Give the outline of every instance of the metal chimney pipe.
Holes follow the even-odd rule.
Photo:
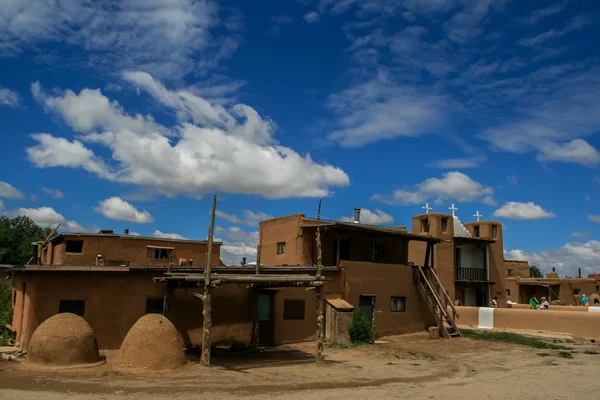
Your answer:
[[[246,265],[247,261],[247,257],[242,257],[242,265]]]
[[[555,272],[555,267],[552,267],[552,271]]]
[[[361,208],[354,208],[354,223],[359,224],[360,222],[360,216]]]
[[[124,229],[124,234],[127,235],[129,235],[129,229],[127,228]]]
[[[581,268],[578,268],[578,277],[581,278]]]

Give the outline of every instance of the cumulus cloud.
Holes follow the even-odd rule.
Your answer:
[[[493,199],[494,189],[475,181],[465,174],[457,171],[444,173],[441,178],[430,178],[416,185],[413,190],[399,189],[395,190],[391,195],[374,195],[371,199],[389,204],[400,205],[411,205],[420,203],[430,199],[435,199],[438,204],[445,200],[455,200],[461,202],[469,202],[480,201],[490,205],[495,203]]]
[[[600,223],[600,215],[588,215],[588,220],[592,222],[599,223]]]
[[[142,224],[153,222],[154,219],[149,212],[137,210],[134,206],[118,197],[112,197],[99,202],[99,206],[94,208],[94,210],[111,219],[116,220]]]
[[[256,260],[258,242],[259,238],[259,231],[249,232],[245,231],[237,227],[224,228],[220,227],[215,227],[215,233],[223,236],[227,239],[223,241],[221,249],[221,260],[227,265],[238,265],[242,262],[242,257],[247,257],[247,262],[252,262]]]
[[[344,171],[331,165],[315,162],[308,154],[300,155],[292,149],[278,144],[274,137],[275,125],[268,119],[264,119],[251,107],[241,104],[226,109],[187,91],[171,91],[147,74],[130,72],[123,77],[150,94],[160,103],[175,111],[181,124],[168,128],[157,123],[151,116],[127,114],[118,103],[109,100],[98,90],[83,89],[78,95],[70,90],[56,96],[49,96],[35,83],[32,88],[34,95],[48,111],[57,114],[74,130],[80,133],[78,141],[43,133],[31,135],[37,144],[26,149],[30,161],[37,167],[60,167],[81,168],[107,180],[138,185],[145,188],[154,188],[167,195],[183,194],[196,196],[215,191],[230,193],[258,194],[268,198],[309,197],[329,196],[331,186],[349,186],[349,178]],[[112,154],[105,159],[92,150],[94,145]]]
[[[319,22],[320,16],[317,12],[309,12],[303,16],[303,18],[307,23],[311,24]]]
[[[577,16],[572,19],[561,29],[553,29],[539,34],[535,36],[521,39],[518,43],[522,46],[530,47],[533,46],[538,46],[547,41],[556,39],[583,28],[593,23],[591,19],[585,16]]]
[[[0,200],[0,213],[4,212],[6,209],[2,200]]]
[[[188,240],[187,238],[179,234],[175,233],[164,233],[159,230],[155,230],[153,234],[153,237],[159,238],[172,239],[184,240]]]
[[[51,196],[56,199],[60,199],[64,198],[64,193],[61,191],[57,189],[46,188],[42,188],[43,191],[47,194]]]
[[[274,216],[261,212],[256,213],[249,210],[243,210],[243,217],[241,218],[234,214],[229,214],[219,210],[216,211],[216,216],[224,219],[232,223],[237,224],[244,224],[250,226],[258,226],[261,221],[270,219]]]
[[[438,160],[428,163],[429,167],[444,169],[457,169],[474,168],[478,167],[484,163],[488,159],[484,156],[472,156],[474,157],[462,158],[458,158],[444,159]]]
[[[570,242],[559,248],[536,252],[527,252],[521,249],[505,250],[503,255],[507,259],[528,261],[530,265],[534,265],[546,272],[550,272],[554,266],[560,276],[577,276],[577,269],[582,267],[582,275],[586,275],[590,273],[600,273],[600,241],[591,240],[584,243],[578,242]]]
[[[390,215],[382,210],[376,209],[374,212],[366,208],[362,208],[360,215],[360,222],[366,224],[378,225],[385,224],[389,224],[393,222],[394,218]],[[354,222],[354,216],[345,216],[340,218],[341,221],[348,222]]]
[[[18,106],[20,102],[20,98],[18,94],[15,92],[9,89],[0,87],[0,106],[5,106],[14,107]]]
[[[138,68],[162,77],[177,78],[187,75],[199,67],[204,69],[216,66],[221,60],[229,57],[237,48],[241,16],[236,8],[220,8],[216,2],[211,0],[198,1],[192,0],[157,0],[146,2],[135,0],[124,0],[116,2],[108,0],[88,1],[60,1],[32,0],[25,2],[18,0],[4,0],[0,15],[0,54],[14,55],[25,49],[44,43],[59,43],[74,48],[83,49],[90,64],[98,68]],[[77,58],[69,51],[70,62]]]
[[[57,224],[61,224],[61,230],[66,230],[72,232],[87,232],[90,230],[73,220],[68,220],[61,214],[50,207],[41,207],[37,208],[19,208],[10,212],[9,214],[14,217],[20,215],[28,217],[34,221],[37,224],[43,227],[56,228]]]
[[[494,211],[494,216],[517,220],[533,220],[549,218],[554,218],[556,214],[545,210],[540,206],[532,202],[522,203],[524,202],[507,202],[498,209]]]
[[[0,181],[0,198],[13,199],[21,199],[25,196],[22,192],[6,182]]]
[[[570,236],[574,238],[585,238],[593,234],[590,232],[573,232]]]

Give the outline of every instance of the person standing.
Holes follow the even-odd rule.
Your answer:
[[[537,309],[537,304],[539,303],[536,297],[535,296],[531,296],[529,300],[529,302],[531,306],[532,309]]]

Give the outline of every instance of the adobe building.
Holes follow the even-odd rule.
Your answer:
[[[464,306],[487,306],[493,297],[498,297],[499,305],[506,302],[505,296],[504,279],[505,270],[503,254],[503,247],[502,226],[499,222],[491,221],[481,221],[462,224],[458,218],[448,214],[440,213],[429,213],[416,216],[412,218],[412,234],[440,238],[442,242],[436,246],[434,256],[434,264],[438,275],[442,284],[452,299],[459,298]],[[416,241],[409,246],[409,257],[410,261],[416,262],[423,257],[426,248],[423,244]]]

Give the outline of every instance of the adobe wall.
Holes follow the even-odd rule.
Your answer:
[[[303,240],[300,230],[300,224],[303,214],[297,214],[284,217],[276,218],[260,222],[259,229],[261,252],[261,264],[266,265],[301,265],[303,260],[302,247]],[[283,254],[277,254],[277,242],[286,242],[286,252]]]
[[[128,237],[107,235],[106,237],[98,236],[66,236],[66,240],[83,240],[83,254],[65,252],[65,242],[55,245],[53,249],[54,254],[52,258],[53,264],[60,265],[95,265],[97,256],[101,254],[104,260],[110,260],[129,261],[131,266],[164,266],[169,265],[169,260],[156,260],[148,258],[148,246],[173,247],[172,263],[178,266],[179,258],[194,259],[194,265],[204,265],[206,261],[207,243],[184,242],[165,240],[155,240],[139,238],[134,236]],[[220,265],[220,243],[214,243],[212,251],[211,265],[216,266]]]
[[[375,335],[385,335],[413,331],[427,328],[435,323],[425,303],[418,292],[413,280],[413,273],[412,268],[404,265],[379,264],[349,261],[342,261],[341,265],[343,269],[346,282],[345,287],[345,300],[354,306],[359,307],[359,295],[376,295]],[[392,296],[406,296],[406,312],[390,312],[390,302]]]
[[[529,279],[527,281],[543,283],[558,283],[561,285],[552,285],[551,287],[555,294],[549,293],[547,287],[542,286],[524,285],[519,285],[519,280],[515,278],[506,278],[505,283],[505,288],[511,291],[510,300],[522,304],[527,304],[532,293],[540,300],[542,296],[549,297],[553,300],[557,300],[557,296],[567,305],[579,306],[580,296],[574,294],[574,290],[579,290],[581,294],[586,294],[588,297],[594,293],[598,293],[597,288],[597,283],[595,279],[583,278],[547,278]]]
[[[148,298],[162,299],[164,295],[164,285],[153,283],[152,279],[157,272],[75,272],[37,271],[15,274],[15,288],[17,292],[17,303],[14,310],[13,323],[18,330],[18,340],[26,347],[35,329],[46,319],[58,313],[60,300],[85,300],[85,318],[95,332],[100,348],[115,349],[119,347],[126,334],[136,321],[146,313],[146,302]],[[250,341],[251,321],[251,303],[246,285],[228,285],[214,291],[213,304],[213,333],[214,341]],[[174,291],[168,316],[181,333],[187,344],[200,346],[202,341],[202,302],[193,296],[194,289]],[[22,295],[20,287],[23,279],[27,282],[25,301],[21,303]]]
[[[507,330],[521,330],[526,331],[565,334],[580,338],[595,340],[600,340],[600,312],[589,312],[548,310],[504,309],[499,308],[487,310],[493,310],[493,328]],[[458,322],[459,327],[462,326],[477,327],[479,324],[479,308],[475,307],[459,307],[458,310],[461,316]]]
[[[530,270],[529,263],[526,261],[508,260],[504,260],[504,264],[506,272],[506,277],[513,277],[530,278]],[[512,274],[508,274],[508,269],[512,269]]]

